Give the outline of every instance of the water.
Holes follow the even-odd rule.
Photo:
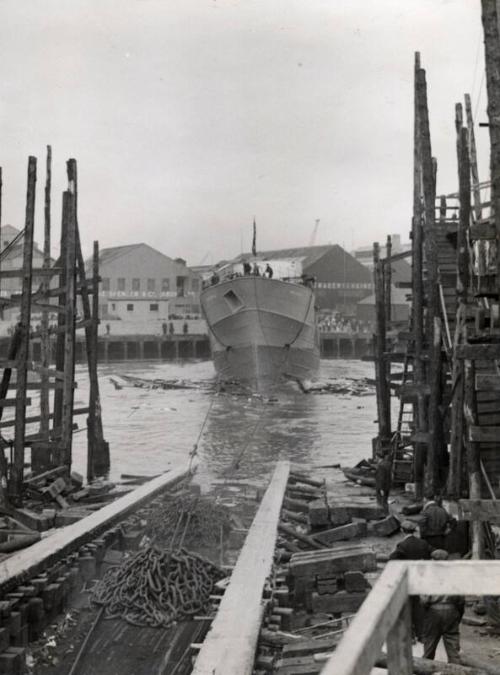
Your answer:
[[[193,447],[197,442],[199,464],[197,479],[205,488],[219,478],[239,478],[250,479],[258,484],[266,482],[277,459],[287,459],[302,465],[307,470],[332,463],[352,464],[371,454],[371,439],[376,433],[376,400],[372,389],[367,395],[357,396],[346,394],[304,394],[292,388],[277,393],[275,401],[266,402],[256,397],[221,394],[214,396],[209,385],[216,380],[211,361],[176,363],[124,363],[108,364],[100,368],[100,380],[105,436],[111,447],[111,480],[118,479],[122,473],[153,474],[187,464]],[[129,387],[117,390],[109,378],[127,374],[146,378],[181,379],[203,383],[200,388],[181,390],[151,390]],[[339,361],[321,361],[321,380],[356,382],[373,376],[373,365],[368,362]],[[82,430],[74,436],[74,469],[86,475],[86,444],[85,417],[75,418]],[[83,368],[77,370],[78,387],[75,392],[75,405],[79,407],[88,405],[86,373]]]

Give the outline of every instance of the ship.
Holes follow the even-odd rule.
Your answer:
[[[319,368],[319,336],[316,319],[314,279],[302,274],[295,268],[296,260],[284,261],[252,260],[252,265],[245,260],[228,263],[216,270],[205,283],[200,298],[202,312],[207,324],[215,370],[221,381],[239,381],[258,391],[291,379],[301,385],[314,377]]]

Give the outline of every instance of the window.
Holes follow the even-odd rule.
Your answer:
[[[127,304],[127,308],[126,306],[127,311],[134,311],[134,304]]]
[[[112,303],[111,306],[112,311],[115,311],[116,309],[116,304],[114,303]]]
[[[133,278],[132,281],[132,291],[140,291],[140,279],[138,278]]]
[[[150,311],[159,311],[159,305],[156,303],[152,304],[150,304],[149,307]]]
[[[191,281],[191,290],[196,293],[197,292],[199,291],[199,279],[197,278],[193,278]]]
[[[107,316],[108,312],[108,304],[103,304],[99,306],[100,312],[100,317],[103,318]]]
[[[117,290],[120,291],[124,291],[125,289],[125,278],[118,278],[117,281]]]
[[[102,290],[105,291],[109,291],[110,289],[110,279],[108,278],[102,278]]]
[[[166,292],[170,290],[170,279],[168,278],[163,278],[162,281],[161,291]]]
[[[147,290],[150,291],[155,291],[155,285],[156,287],[155,281],[157,281],[153,278],[148,278],[147,283]]]

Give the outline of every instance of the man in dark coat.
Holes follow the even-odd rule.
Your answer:
[[[449,663],[460,663],[460,649],[459,626],[463,616],[465,603],[463,596],[422,596],[421,601],[423,608],[423,639],[424,649],[423,658],[434,659],[436,648],[442,637]],[[432,558],[436,560],[446,560],[448,556],[447,551],[437,548],[432,554]]]
[[[377,502],[379,505],[383,507],[386,512],[388,511],[388,499],[392,482],[392,463],[389,455],[383,455],[379,460],[376,467],[375,476],[375,482]]]
[[[417,525],[410,520],[406,520],[401,523],[401,530],[406,536],[399,542],[394,550],[389,557],[390,560],[429,560],[433,549],[428,543],[424,541],[416,535]],[[418,641],[422,641],[422,610],[420,600],[418,596],[412,596],[410,600],[413,632],[414,636]]]
[[[422,511],[422,520],[420,526],[421,537],[431,545],[435,549],[446,549],[445,542],[447,533],[456,523],[455,519],[448,513],[444,507],[440,504],[438,499],[432,499],[427,501]]]
[[[406,560],[430,560],[433,548],[427,542],[416,536],[417,525],[410,520],[406,520],[401,523],[401,531],[406,535],[397,545],[393,552],[390,554],[389,559]]]

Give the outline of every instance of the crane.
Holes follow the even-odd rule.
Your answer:
[[[308,246],[313,246],[315,242],[319,226],[320,220],[319,218],[315,220],[315,224],[310,238],[309,241]]]

